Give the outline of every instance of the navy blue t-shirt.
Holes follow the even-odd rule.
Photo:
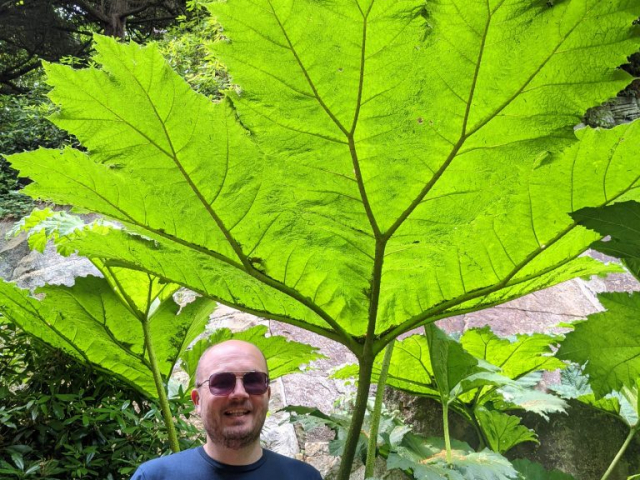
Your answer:
[[[141,465],[130,480],[255,480],[322,480],[320,473],[312,466],[298,460],[292,459],[263,448],[263,456],[256,462],[250,465],[236,466],[226,465],[216,461],[207,455],[202,446],[149,461]]]

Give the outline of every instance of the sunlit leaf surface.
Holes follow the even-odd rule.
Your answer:
[[[501,369],[501,373],[513,379],[517,379],[533,371],[561,369],[565,367],[564,363],[553,356],[551,346],[559,340],[553,336],[544,334],[518,335],[512,339],[498,337],[487,327],[479,329],[471,329],[466,331],[461,338],[461,342],[465,350],[478,358],[485,360]]]
[[[516,416],[493,410],[489,410],[483,407],[479,407],[475,413],[486,436],[489,443],[489,447],[494,451],[503,454],[518,444],[529,441],[538,442],[536,433],[525,426],[520,424],[520,418]]]
[[[602,293],[597,296],[607,311],[589,316],[587,320],[576,325],[573,332],[568,333],[557,354],[559,358],[572,361],[584,366],[584,372],[589,376],[589,382],[595,394],[599,398],[612,391],[620,391],[624,387],[633,388],[640,374],[640,293]]]
[[[25,331],[84,362],[106,370],[153,398],[158,396],[145,343],[141,321],[111,288],[105,279],[93,277],[77,278],[74,287],[48,285],[35,291],[44,298],[40,300],[30,296],[28,290],[22,290],[10,283],[0,282],[0,312]],[[215,305],[210,299],[200,298],[178,311],[181,307],[170,299],[162,303],[149,319],[149,328],[161,374],[168,379],[178,358],[186,348],[203,330]]]
[[[146,238],[115,232],[90,231],[69,246],[86,255],[147,272],[246,311],[302,326],[347,344],[357,355],[363,353],[362,337],[378,335],[372,349],[379,352],[396,335],[438,318],[491,306],[576,276],[604,272],[608,268],[580,255],[599,235],[575,224],[568,212],[637,197],[639,127],[634,123],[607,130],[574,130],[586,109],[615,95],[631,79],[618,67],[639,45],[631,24],[640,13],[637,2],[623,0],[511,1],[468,0],[462,9],[452,1],[351,1],[231,0],[210,6],[228,38],[215,48],[237,87],[218,105],[193,92],[164,62],[154,46],[142,48],[98,37],[96,67],[80,70],[58,65],[47,66],[52,98],[61,108],[53,122],[77,136],[87,152],[42,150],[10,157],[14,166],[34,181],[26,190],[31,195],[106,215]]]

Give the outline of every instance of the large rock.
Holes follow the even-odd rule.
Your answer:
[[[527,443],[519,445],[509,452],[509,459],[525,458],[562,471],[571,473],[577,480],[600,480],[604,473],[624,442],[630,430],[618,420],[576,401],[571,401],[566,415],[554,415],[547,421],[536,415],[527,413],[523,417],[523,423],[532,428],[539,434],[540,444]],[[608,480],[626,480],[629,476],[640,473],[640,439],[636,437],[610,476]]]
[[[44,253],[29,250],[26,234],[22,233],[14,237],[6,237],[7,232],[13,227],[13,222],[3,220],[0,224],[0,278],[14,282],[22,288],[27,288],[31,290],[46,284],[73,285],[76,277],[82,277],[90,275],[102,276],[96,267],[87,259],[74,254],[69,257],[64,257],[58,254],[52,244],[47,245]]]

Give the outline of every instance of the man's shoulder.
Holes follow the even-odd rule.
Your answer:
[[[266,458],[266,464],[277,465],[285,468],[288,472],[300,474],[304,474],[306,478],[313,480],[317,479],[321,479],[320,473],[316,468],[309,464],[294,458],[289,457],[270,450],[264,449],[263,453]]]
[[[202,447],[197,447],[150,460],[142,464],[135,473],[131,480],[148,480],[156,478],[169,478],[174,471],[184,471],[185,466],[193,465],[194,458],[200,457],[198,450]],[[161,472],[164,476],[158,476]]]

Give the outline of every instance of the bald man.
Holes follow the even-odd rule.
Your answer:
[[[322,480],[319,471],[307,464],[262,448],[260,444],[260,433],[265,421],[271,394],[266,359],[260,350],[251,343],[235,340],[230,340],[210,347],[200,358],[196,372],[196,387],[190,395],[203,422],[206,433],[206,442],[204,446],[149,461],[140,466],[131,480],[214,480],[223,479],[246,480]]]

